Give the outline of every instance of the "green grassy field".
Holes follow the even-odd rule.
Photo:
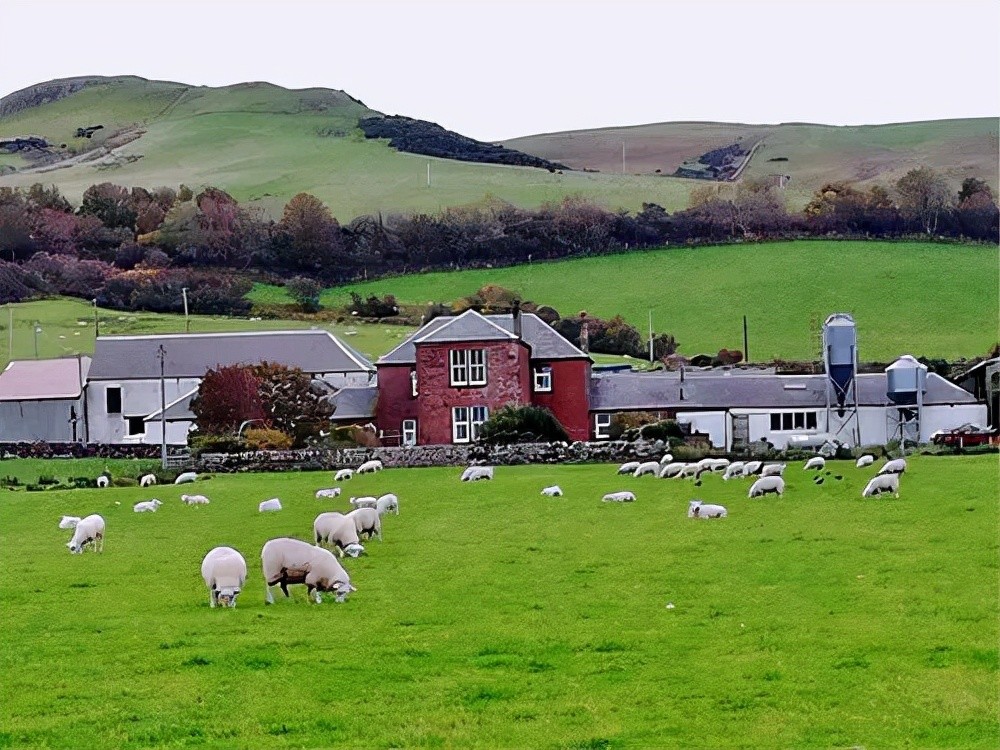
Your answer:
[[[17,479],[21,484],[34,484],[42,476],[53,476],[63,483],[71,477],[90,477],[94,479],[104,471],[110,472],[112,476],[136,479],[151,471],[156,471],[160,464],[159,459],[120,459],[88,458],[67,460],[57,459],[8,459],[0,460],[0,477]]]
[[[723,347],[742,350],[742,315],[748,315],[750,354],[754,360],[818,358],[821,346],[811,322],[821,323],[830,312],[852,312],[858,324],[860,357],[868,361],[888,361],[903,353],[948,358],[982,355],[998,340],[998,248],[918,243],[796,241],[792,242],[693,248],[682,247],[495,269],[432,273],[387,279],[326,290],[321,301],[327,305],[344,305],[354,290],[363,296],[393,294],[403,303],[450,302],[491,283],[507,287],[540,304],[551,304],[566,317],[583,310],[601,316],[622,315],[644,332],[652,310],[654,330],[675,334],[683,354],[714,353]],[[282,288],[258,286],[250,296],[260,302],[289,302]]]
[[[998,741],[998,574],[996,457],[915,457],[902,481],[902,499],[860,500],[860,489],[870,473],[837,462],[821,487],[796,465],[789,468],[785,498],[748,501],[745,484],[709,476],[698,490],[684,481],[618,478],[610,465],[498,468],[494,482],[461,486],[458,469],[392,470],[351,480],[345,494],[398,493],[402,514],[384,519],[384,542],[370,541],[365,557],[344,562],[358,590],[345,604],[309,604],[301,587],[265,607],[258,551],[266,539],[289,534],[308,539],[317,512],[348,507],[346,500],[316,501],[312,491],[331,484],[329,473],[220,476],[194,486],[213,500],[205,507],[182,506],[179,488],[87,490],[46,493],[6,493],[0,508],[0,549],[5,583],[0,593],[0,745],[15,747],[270,747],[817,748],[844,747],[996,748]],[[236,609],[210,609],[198,568],[208,548],[232,544],[248,559],[249,577]],[[69,555],[57,518],[94,512],[107,518],[104,554]],[[706,522],[686,518],[687,501],[695,494],[729,506],[729,518]],[[601,504],[602,493],[627,488],[637,492],[635,505]],[[130,504],[155,495],[166,503],[157,514],[132,514]],[[256,503],[279,496],[286,510],[259,515]],[[559,482],[567,496],[542,499],[540,487]]]

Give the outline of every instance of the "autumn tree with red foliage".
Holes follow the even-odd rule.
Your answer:
[[[231,365],[209,370],[200,384],[198,393],[191,405],[199,430],[202,434],[221,435],[234,433],[245,420],[262,420],[254,423],[261,427],[271,424],[261,395],[262,381],[251,368],[244,365]]]

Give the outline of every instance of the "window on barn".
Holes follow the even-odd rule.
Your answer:
[[[142,435],[146,432],[144,420],[142,416],[125,417],[127,427],[126,434],[129,436],[133,436]]]
[[[122,390],[120,386],[110,386],[106,388],[106,412],[109,414],[120,414],[122,411]]]
[[[417,421],[412,419],[408,420],[403,420],[402,425],[402,445],[407,446],[413,446],[417,444]]]
[[[611,414],[595,414],[595,438],[599,440],[610,439]]]
[[[534,369],[534,392],[552,392],[552,372],[551,367],[545,366]]]
[[[769,415],[770,421],[770,428],[772,432],[786,432],[791,431],[814,430],[818,429],[818,413],[814,411],[807,412],[794,412],[772,413]]]
[[[777,413],[772,413],[770,416],[770,427],[771,431],[781,431],[781,414]]]

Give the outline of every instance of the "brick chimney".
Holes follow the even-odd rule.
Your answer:
[[[522,340],[522,325],[520,305],[521,304],[519,300],[515,300],[512,305],[512,311],[511,309],[512,316],[513,332],[518,340]]]

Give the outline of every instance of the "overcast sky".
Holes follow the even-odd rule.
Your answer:
[[[1000,115],[1000,0],[668,0],[640,2],[531,0],[386,2],[381,0],[125,0],[4,0],[0,20],[0,95],[52,78],[91,74],[130,74],[211,86],[263,79],[292,89],[316,86],[342,89],[379,111],[431,120],[470,136],[492,140],[543,132],[679,120],[705,120],[764,123],[795,121],[853,124]]]

